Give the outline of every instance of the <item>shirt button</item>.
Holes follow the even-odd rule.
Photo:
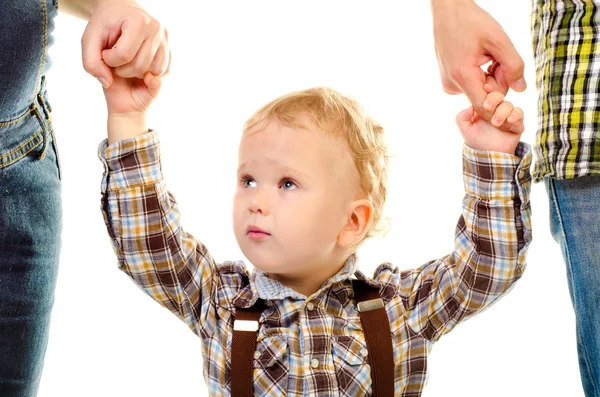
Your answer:
[[[312,368],[317,368],[319,365],[319,361],[316,359],[312,359],[310,364]]]
[[[261,353],[258,351],[257,350],[254,354],[254,359],[258,359],[257,360],[261,357]]]
[[[313,303],[309,302],[307,305],[307,309],[310,311],[313,311],[314,309],[315,308]]]
[[[364,348],[360,350],[360,354],[364,357],[366,357],[368,354],[368,350],[365,348]]]
[[[518,173],[518,178],[520,179],[524,179],[526,175],[526,174],[524,170],[520,170]]]

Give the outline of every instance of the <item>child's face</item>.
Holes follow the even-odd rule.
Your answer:
[[[238,183],[234,201],[233,216],[235,236],[243,253],[253,265],[271,275],[296,278],[309,277],[317,272],[336,273],[328,267],[340,249],[337,243],[338,234],[347,221],[359,178],[347,148],[334,146],[332,138],[319,131],[284,126],[276,118],[261,130],[244,132],[239,148]],[[269,234],[248,233],[248,227],[256,226]]]

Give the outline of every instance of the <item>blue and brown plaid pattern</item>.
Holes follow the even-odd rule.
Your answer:
[[[558,179],[565,179],[591,175],[600,175],[600,48],[598,44],[600,37],[600,0],[533,0],[533,11],[531,24],[533,36],[533,50],[536,67],[536,82],[539,94],[538,103],[538,128],[535,147],[536,159],[534,167],[534,178],[537,182],[546,176]]]
[[[102,183],[102,211],[120,267],[145,292],[184,321],[202,340],[203,365],[204,376],[211,396],[229,396],[232,317],[235,308],[252,306],[259,297],[266,301],[267,308],[262,314],[254,363],[254,396],[371,396],[371,381],[367,347],[358,312],[353,300],[351,275],[379,286],[390,321],[396,369],[395,386],[397,396],[420,396],[427,379],[427,356],[434,342],[460,322],[487,308],[509,290],[524,270],[526,252],[531,239],[529,195],[531,154],[527,144],[519,144],[516,156],[498,153],[476,151],[465,146],[463,157],[466,195],[455,235],[455,248],[451,254],[415,269],[402,271],[388,263],[381,264],[370,279],[358,270],[356,254],[349,257],[343,268],[312,296],[306,297],[270,279],[257,268],[250,274],[242,261],[216,263],[205,246],[181,227],[177,202],[162,180],[158,137],[154,131],[143,136],[115,143],[108,147],[105,140],[99,147],[99,155],[106,167]]]

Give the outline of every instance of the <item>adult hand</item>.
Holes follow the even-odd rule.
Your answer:
[[[443,87],[446,92],[452,94],[465,93],[469,99],[477,113],[486,120],[490,121],[493,114],[484,108],[483,104],[487,94],[483,87],[486,77],[480,66],[492,61],[497,62],[507,85],[504,90],[511,88],[519,92],[526,90],[524,75],[524,63],[511,41],[497,21],[481,8],[472,0],[431,0],[431,6],[433,18],[435,46]]]
[[[155,18],[150,15],[133,0],[101,0],[93,12],[82,38],[82,55],[84,69],[90,74],[97,78],[106,89],[113,83],[113,72],[117,75],[124,78],[135,78],[143,79],[147,71],[156,76],[168,74],[171,55],[168,46],[168,33]]]

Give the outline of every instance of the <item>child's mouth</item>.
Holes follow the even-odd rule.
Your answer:
[[[254,225],[250,225],[247,229],[247,237],[252,240],[260,240],[264,239],[270,235],[271,234]]]
[[[247,233],[248,238],[251,240],[262,240],[270,236],[270,234],[263,232],[257,232],[251,231]]]

